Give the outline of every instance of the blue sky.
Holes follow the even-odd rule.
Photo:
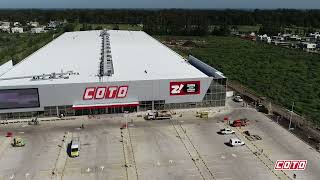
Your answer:
[[[251,8],[262,8],[266,9],[273,8],[287,8],[310,9],[308,8],[316,9],[320,9],[320,0],[0,0],[0,8]]]

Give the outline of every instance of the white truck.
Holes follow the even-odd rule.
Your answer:
[[[246,144],[241,140],[237,138],[232,138],[229,140],[229,144],[234,147],[237,146],[242,146]]]
[[[232,99],[236,102],[243,102],[243,100],[241,96],[238,95],[236,96]]]

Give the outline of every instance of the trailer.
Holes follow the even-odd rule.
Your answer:
[[[242,119],[234,120],[232,124],[231,125],[231,126],[236,127],[247,126],[249,124],[249,120],[248,120],[246,118]]]
[[[161,111],[153,111],[149,110],[144,117],[144,119],[149,120],[156,120],[171,119],[172,117],[171,113],[168,111],[163,110]]]

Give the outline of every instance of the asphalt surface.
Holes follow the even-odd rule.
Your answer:
[[[127,180],[175,180],[230,179],[236,180],[292,179],[294,173],[298,175],[296,179],[319,180],[320,176],[319,170],[320,154],[295,136],[262,114],[257,112],[253,109],[241,107],[241,104],[228,101],[228,108],[212,114],[213,116],[206,120],[195,117],[195,109],[182,112],[183,116],[179,117],[180,112],[171,120],[146,121],[134,115],[126,119],[130,122],[128,128],[120,129],[126,121],[125,117],[112,117],[102,116],[98,119],[88,119],[84,118],[77,120],[50,122],[42,122],[37,126],[18,124],[0,126],[0,134],[3,138],[8,131],[13,132],[14,136],[20,136],[26,140],[26,147],[16,148],[8,145],[0,155],[0,180],[15,179],[21,180],[26,179],[44,180],[49,179],[80,180],[100,180],[104,179]],[[73,158],[59,154],[66,132],[80,136],[81,148],[79,157]],[[277,159],[305,159],[309,161],[305,171],[276,171],[272,168]],[[227,123],[223,122],[224,117],[234,120],[240,118],[246,118],[250,120],[250,126],[239,128],[233,128],[237,133],[233,135],[220,135],[216,133],[222,128],[229,127]],[[237,137],[244,141],[247,145],[239,147],[231,147],[225,144],[232,137]],[[251,134],[258,134],[263,139],[258,141],[248,141],[242,131],[249,130]],[[54,173],[58,161],[63,162],[62,173]],[[261,155],[256,154],[260,149],[264,149]],[[84,123],[85,129],[79,128]]]

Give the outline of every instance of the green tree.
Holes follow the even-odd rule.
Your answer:
[[[75,30],[75,24],[71,23],[69,23],[63,27],[63,31],[66,32],[71,32]]]
[[[271,35],[277,35],[280,31],[281,33],[281,29],[280,25],[269,23],[265,24],[264,24],[260,27],[259,34],[266,34],[270,36]]]
[[[115,24],[112,29],[115,30],[120,30],[119,25]]]

